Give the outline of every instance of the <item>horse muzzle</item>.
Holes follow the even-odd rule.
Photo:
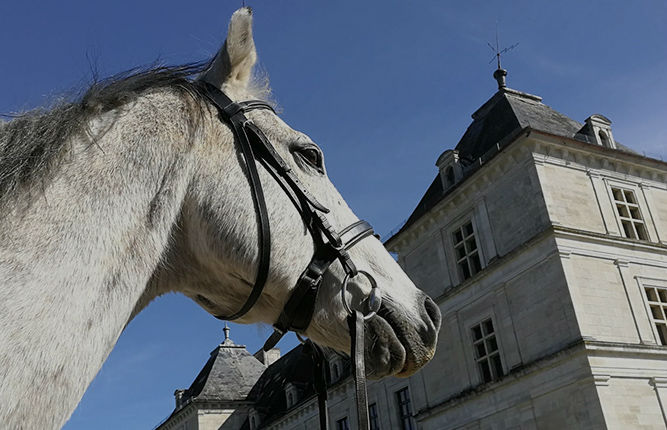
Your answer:
[[[366,329],[367,337],[365,354],[367,375],[375,380],[390,375],[402,377],[410,376],[426,364],[434,355],[436,347],[438,334],[441,324],[441,313],[435,302],[424,293],[420,292],[418,312],[414,315],[404,309],[400,304],[394,303],[391,299],[385,298],[375,317],[366,322]]]

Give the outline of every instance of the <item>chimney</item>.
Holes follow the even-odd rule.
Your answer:
[[[276,348],[273,348],[268,351],[260,350],[254,354],[255,358],[267,367],[280,359],[281,355],[280,349]]]

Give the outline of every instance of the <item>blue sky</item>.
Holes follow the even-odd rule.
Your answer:
[[[494,93],[492,53],[486,43],[494,40],[497,21],[502,45],[520,44],[503,59],[510,87],[542,96],[544,103],[581,122],[592,113],[601,113],[612,120],[615,139],[654,158],[667,158],[667,2],[651,0],[636,2],[614,1],[420,1],[257,1],[246,2],[255,9],[255,35],[261,68],[269,75],[285,121],[312,136],[323,148],[330,176],[357,215],[370,220],[384,236],[407,218],[436,173],[435,160],[441,152],[456,145],[471,120],[469,115]],[[91,63],[102,77],[159,59],[173,65],[207,58],[217,50],[225,35],[228,18],[241,1],[199,1],[196,8],[172,0],[96,2],[86,1],[37,2],[28,0],[3,4],[0,20],[0,37],[3,47],[0,59],[0,112],[8,113],[48,104],[58,97],[85,87],[91,78]],[[130,324],[65,429],[150,429],[172,411],[174,389],[187,387],[222,337],[222,324],[182,296],[171,295],[158,299]],[[270,330],[265,327],[232,325],[232,338],[254,352]],[[295,345],[293,337],[281,345],[283,349]]]

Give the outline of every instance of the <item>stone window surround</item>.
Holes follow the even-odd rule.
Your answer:
[[[379,408],[377,402],[369,403],[368,409],[369,407],[369,420],[370,430],[380,430]]]
[[[409,385],[405,385],[394,389],[394,394],[397,408],[396,411],[399,425],[400,425],[402,430],[416,430],[415,422],[413,417],[414,411],[412,410],[413,406],[412,404],[413,402],[411,392]],[[404,416],[402,412],[402,406],[401,393],[407,393],[407,402],[410,414],[409,422],[407,426],[405,419],[408,415]]]
[[[472,325],[470,328],[469,334],[471,338],[473,353],[477,367],[477,374],[484,383],[498,380],[504,376],[505,372],[498,338],[496,325],[495,325],[492,317],[480,319],[478,323]],[[484,360],[489,367],[490,375],[490,379],[486,380],[483,374],[481,367]],[[481,357],[477,357],[476,350],[478,344],[482,343],[484,347],[485,354]],[[492,337],[496,345],[495,350],[489,352],[487,341],[486,340]],[[490,333],[486,333],[484,326],[487,321],[490,321],[493,331]],[[492,359],[497,356],[500,363],[500,372],[498,372]],[[480,328],[482,337],[477,339],[474,334],[475,330],[478,326]]]
[[[329,366],[331,381],[333,383],[339,381],[342,375],[343,369],[343,362],[340,357],[336,355],[329,360]]]
[[[623,187],[615,185],[610,185],[609,188],[611,196],[611,200],[614,207],[614,211],[621,234],[630,239],[649,240],[648,231],[644,214],[640,205],[636,190],[627,187]],[[626,232],[625,224],[629,224],[631,228],[630,233]],[[632,209],[636,209],[636,214]]]
[[[452,232],[452,241],[455,252],[456,265],[459,270],[460,277],[465,280],[470,278],[477,274],[482,269],[478,242],[476,232],[472,220],[468,220],[462,224]]]
[[[284,388],[285,392],[286,400],[286,405],[287,409],[291,408],[292,407],[298,403],[298,392],[296,387],[291,383],[287,383]]]
[[[348,416],[344,416],[336,420],[336,430],[350,430],[350,424]]]
[[[480,373],[474,352],[474,341],[472,331],[473,327],[486,320],[491,319],[493,326],[502,368],[503,368],[503,374],[508,374],[508,360],[506,354],[508,352],[504,346],[503,336],[494,307],[495,294],[491,294],[487,298],[480,302],[471,304],[470,312],[459,312],[459,333],[461,339],[467,372],[471,379],[471,387],[485,383]],[[477,305],[483,305],[485,310],[480,312]],[[475,312],[475,307],[479,310]]]
[[[249,426],[250,430],[256,430],[259,426],[260,423],[258,411],[253,408],[252,407],[248,414],[249,416]]]
[[[474,275],[468,278],[464,278],[459,268],[457,254],[454,241],[454,233],[469,221],[472,224],[481,271],[488,265],[488,263],[483,235],[483,230],[480,225],[475,208],[472,208],[465,213],[459,216],[445,227],[442,232],[448,269],[454,285],[462,283],[468,279],[474,277]]]
[[[593,177],[596,176],[600,177],[604,185],[607,197],[606,201],[599,201],[600,205],[607,205],[613,214],[613,219],[605,219],[605,213],[610,213],[606,211],[601,211],[605,223],[609,233],[626,238],[616,206],[615,199],[612,192],[612,188],[617,188],[632,191],[636,199],[649,242],[655,242],[657,238],[657,233],[656,228],[653,222],[653,217],[645,195],[643,183],[639,181],[635,182],[592,173],[588,174]],[[601,195],[597,198],[603,200]],[[608,228],[613,225],[614,229]]]
[[[667,346],[662,344],[659,333],[654,320],[648,299],[646,295],[646,289],[653,288],[667,290],[667,279],[649,278],[648,277],[636,277],[643,303],[644,303],[644,309],[648,320],[652,329],[653,335],[653,341],[658,345]]]

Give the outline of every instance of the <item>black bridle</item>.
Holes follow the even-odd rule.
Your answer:
[[[234,102],[215,86],[201,79],[197,83],[206,97],[216,106],[221,120],[229,124],[239,145],[246,166],[253,202],[257,216],[258,233],[259,262],[254,286],[247,300],[239,310],[230,315],[215,317],[224,320],[238,319],[249,311],[260,297],[267,281],[270,267],[270,225],[263,191],[257,168],[256,161],[261,163],[291,198],[312,236],[315,248],[313,257],[299,278],[274,327],[274,332],[267,340],[262,349],[267,352],[289,331],[303,334],[310,324],[319,290],[325,273],[337,259],[346,273],[341,289],[341,298],[348,315],[348,325],[350,331],[359,424],[360,430],[369,428],[364,356],[364,321],[373,317],[380,306],[381,298],[374,278],[367,272],[358,270],[351,259],[348,250],[362,239],[375,234],[368,222],[359,220],[337,233],[324,215],[330,212],[306,189],[295,174],[273,147],[264,134],[244,113],[260,108],[275,111],[268,103],[257,100]],[[321,429],[328,429],[326,397],[325,358],[321,347],[309,340],[302,340],[314,359],[314,383],[318,396]],[[371,293],[364,302],[367,314],[352,309],[347,302],[346,294],[348,281],[360,275],[366,277],[371,284]]]

